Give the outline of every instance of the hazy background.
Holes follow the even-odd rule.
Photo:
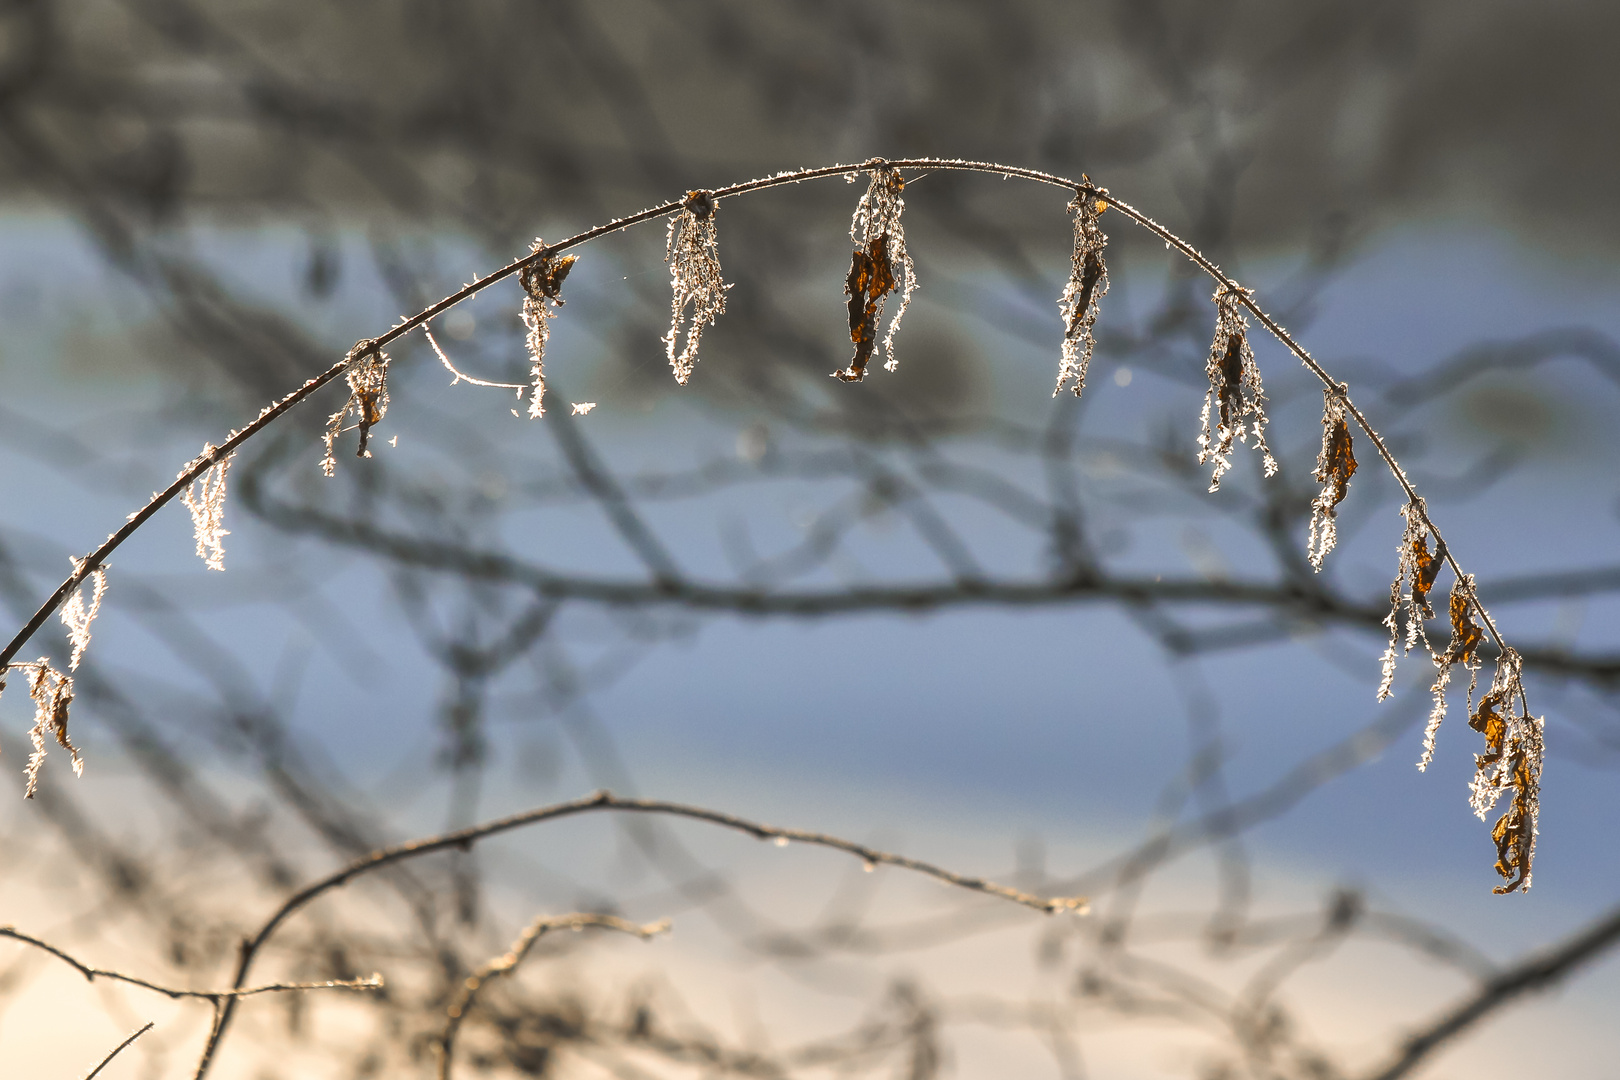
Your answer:
[[[52,754],[41,799],[6,810],[1,919],[104,963],[199,987],[228,980],[236,941],[296,885],[377,845],[608,787],[841,834],[1031,888],[1093,892],[1098,914],[1073,924],[966,903],[884,872],[689,829],[618,829],[603,820],[520,837],[420,872],[430,919],[412,929],[393,893],[353,889],[273,959],[293,978],[382,970],[408,988],[383,1006],[254,1004],[215,1075],[414,1075],[445,992],[540,910],[606,909],[677,920],[670,942],[580,944],[515,992],[479,1061],[495,1074],[771,1073],[692,1050],[705,1038],[793,1065],[792,1047],[835,1031],[880,1031],[848,1067],[881,1075],[1359,1076],[1489,970],[1600,919],[1620,898],[1613,837],[1619,492],[1609,440],[1620,368],[1611,48],[1620,14],[1589,4],[899,3],[18,3],[0,6],[0,569],[17,626],[82,554],[211,441],[397,320],[529,248],[682,194],[795,167],[927,155],[989,159],[1094,179],[1191,241],[1245,284],[1351,391],[1400,456],[1510,642],[1524,650],[1550,743],[1534,891],[1493,898],[1489,831],[1466,808],[1477,738],[1455,702],[1433,768],[1415,771],[1429,666],[1409,657],[1394,702],[1373,703],[1399,521],[1394,486],[1364,449],[1326,577],[1339,608],[1315,615],[1291,598],[1319,436],[1320,390],[1278,346],[1257,340],[1283,473],[1263,487],[1247,450],[1217,496],[1193,464],[1212,287],[1113,212],[1104,216],[1112,275],[1086,398],[1052,400],[1071,233],[1062,191],[958,173],[911,177],[905,220],[921,286],[896,343],[902,366],[852,387],[825,377],[849,360],[841,291],[857,187],[833,179],[722,202],[718,220],[729,302],[688,388],[675,386],[663,357],[669,286],[658,222],[583,248],[547,351],[551,413],[531,422],[504,392],[455,386],[417,334],[393,349],[392,404],[372,461],[341,443],[335,479],[319,476],[320,428],[342,398],[330,389],[243,451],[233,468],[226,575],[203,569],[177,506],[119,551],[73,715],[86,777]],[[785,593],[1054,581],[1067,559],[1094,560],[1111,578],[1277,583],[1269,603],[1129,604],[1049,590],[1026,604],[958,595],[925,611],[890,602],[804,619],[590,593],[647,578],[579,464],[591,456],[613,475],[691,582]],[[207,1014],[141,993],[102,992],[45,958],[5,946],[0,1059],[75,1076],[146,1018],[161,1022],[105,1076],[187,1075]],[[1426,1076],[1493,1068],[1600,1077],[1616,1052],[1612,963],[1472,1029]],[[528,365],[510,281],[435,326],[464,371],[522,382]],[[565,584],[561,591],[423,566],[420,548],[500,552]],[[1106,860],[1178,824],[1191,840],[1144,896]],[[1198,824],[1291,775],[1301,780],[1239,843]],[[6,774],[20,776],[30,707],[17,679],[0,706]],[[622,1016],[652,1000],[684,1049],[648,1050]],[[1265,1021],[1272,961],[1291,973],[1288,1021]],[[1413,958],[1418,923],[1452,944]],[[1371,724],[1336,766],[1316,758]],[[54,626],[22,655],[63,652]]]

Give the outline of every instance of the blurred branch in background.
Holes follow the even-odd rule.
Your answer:
[[[6,921],[162,986],[222,986],[240,959],[237,944],[305,883],[400,843],[603,787],[839,832],[904,828],[907,843],[860,841],[976,874],[1039,822],[1000,879],[1023,894],[1091,896],[1095,915],[1052,919],[795,856],[789,865],[639,814],[605,827],[395,864],[288,925],[262,959],[279,983],[349,982],[381,970],[387,990],[244,1004],[216,1075],[431,1075],[451,1009],[539,910],[680,925],[654,959],[578,935],[535,936],[531,961],[482,988],[456,1034],[458,1075],[964,1075],[1397,1076],[1468,1049],[1554,1070],[1567,1027],[1535,1039],[1511,1009],[1612,950],[1616,880],[1550,843],[1535,903],[1480,920],[1436,863],[1475,864],[1480,838],[1411,803],[1424,688],[1408,687],[1369,722],[1397,492],[1364,472],[1338,523],[1343,564],[1315,575],[1304,553],[1320,392],[1267,371],[1281,475],[1262,485],[1238,468],[1212,497],[1192,440],[1210,330],[1204,283],[1121,229],[1088,399],[1047,401],[1068,243],[1060,207],[938,172],[908,185],[908,242],[921,281],[895,372],[841,387],[848,190],[810,186],[725,205],[726,314],[705,337],[700,375],[675,398],[660,342],[669,302],[659,235],[630,235],[585,253],[547,350],[553,402],[597,400],[596,412],[505,423],[503,391],[455,386],[425,343],[397,351],[390,422],[401,444],[319,478],[320,415],[294,419],[232,465],[228,575],[203,584],[188,542],[129,548],[75,686],[86,780],[53,775],[6,819]],[[0,8],[0,187],[10,208],[0,433],[10,484],[0,525],[0,594],[20,624],[114,513],[168,480],[200,444],[339,359],[352,341],[551,238],[694,189],[810,162],[946,154],[1091,175],[1265,290],[1267,310],[1340,362],[1423,491],[1485,547],[1492,604],[1509,606],[1566,790],[1617,760],[1615,564],[1591,520],[1513,501],[1566,496],[1535,465],[1558,446],[1583,513],[1613,489],[1601,438],[1563,400],[1614,403],[1615,330],[1538,312],[1530,255],[1478,278],[1512,323],[1482,319],[1457,340],[1415,333],[1375,357],[1345,327],[1396,321],[1391,302],[1333,321],[1378,238],[1434,217],[1508,231],[1601,278],[1614,257],[1606,54],[1617,14],[1578,5],[1524,14],[1503,4],[759,4],[662,1],[278,5],[17,0]],[[35,949],[5,951],[0,1052],[15,1061],[37,1001],[81,1041],[33,1068],[75,1071],[152,1015],[159,1023],[105,1069],[189,1070],[210,1029],[201,1005],[133,1016],[118,994],[56,988]],[[515,288],[434,324],[458,370],[524,385],[529,363]],[[21,255],[33,227],[94,271]],[[20,774],[22,717],[6,698],[3,773]],[[1574,795],[1549,811],[1574,846],[1585,805]]]

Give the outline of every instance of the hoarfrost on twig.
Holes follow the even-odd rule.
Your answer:
[[[723,282],[717,251],[716,203],[708,191],[692,191],[687,194],[682,210],[670,220],[666,244],[666,261],[670,266],[672,297],[670,330],[664,339],[667,357],[677,382],[683,386],[691,376],[698,358],[698,349],[703,329],[712,324],[725,309],[725,293],[731,287]],[[689,305],[691,313],[684,343],[677,349],[679,331]]]
[[[1055,398],[1070,382],[1077,398],[1082,394],[1095,344],[1094,325],[1098,316],[1100,299],[1109,289],[1108,273],[1102,254],[1108,238],[1099,228],[1099,217],[1108,205],[1099,198],[1097,189],[1080,188],[1068,207],[1074,217],[1074,245],[1071,262],[1071,273],[1064,291],[1058,302],[1065,324],[1059,372],[1053,394]]]
[[[234,456],[234,452],[212,465],[186,488],[182,495],[182,501],[189,511],[193,521],[196,552],[209,569],[223,571],[223,537],[230,534],[223,527],[223,511],[227,490],[227,473],[229,465]],[[187,466],[187,471],[199,462],[215,453],[216,449],[211,443],[206,443],[202,457]]]
[[[1279,467],[1265,441],[1266,401],[1257,364],[1247,338],[1248,322],[1243,303],[1249,292],[1240,287],[1230,288],[1223,283],[1213,295],[1218,317],[1206,369],[1210,385],[1203,405],[1197,462],[1201,465],[1213,459],[1214,465],[1209,491],[1217,491],[1222,477],[1231,466],[1230,453],[1234,440],[1246,442],[1252,434],[1255,448],[1263,453],[1264,476],[1273,476]]]
[[[877,344],[877,334],[889,293],[900,289],[900,302],[890,320],[882,341],[882,352],[886,355],[885,370],[896,371],[898,362],[893,351],[893,341],[916,284],[915,265],[908,253],[901,216],[905,205],[900,195],[906,184],[896,169],[878,161],[870,171],[870,182],[853,215],[850,236],[856,244],[846,285],[851,340],[856,349],[849,366],[832,374],[842,381],[862,381]]]
[[[90,625],[98,613],[107,587],[106,568],[101,564],[89,573],[92,584],[92,596],[88,603],[85,599],[83,578],[61,607],[60,618],[68,628],[71,647],[70,671],[77,669],[83,654],[90,641]],[[76,575],[81,572],[83,560],[69,556]]]

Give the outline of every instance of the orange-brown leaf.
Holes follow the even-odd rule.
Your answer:
[[[1438,543],[1435,552],[1431,555],[1425,538],[1419,535],[1413,543],[1412,550],[1415,570],[1412,585],[1412,599],[1414,604],[1423,614],[1425,618],[1432,618],[1434,614],[1428,600],[1428,596],[1443,565],[1444,547]]]
[[[1472,618],[1472,600],[1470,594],[1458,585],[1454,585],[1449,598],[1450,616],[1453,636],[1448,652],[1448,659],[1452,662],[1470,664],[1475,661],[1478,647],[1483,642],[1484,630]]]
[[[1506,703],[1504,695],[1494,691],[1482,696],[1476,711],[1469,719],[1469,726],[1485,736],[1487,752],[1482,755],[1476,755],[1476,767],[1481,771],[1501,761],[1504,750],[1503,742],[1508,727],[1506,721],[1496,710]]]
[[[1335,508],[1346,496],[1350,480],[1358,468],[1358,464],[1354,456],[1351,436],[1348,425],[1344,418],[1340,417],[1334,425],[1328,440],[1325,468],[1319,470],[1315,478],[1322,483],[1333,482],[1333,497],[1329,508]]]
[[[876,332],[882,298],[897,287],[893,266],[888,254],[888,237],[886,233],[873,238],[865,250],[858,247],[853,251],[851,267],[846,282],[851,340],[856,348],[849,367],[833,374],[843,381],[862,381],[876,344]]]

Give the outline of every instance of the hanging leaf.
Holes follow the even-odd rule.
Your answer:
[[[898,366],[892,343],[916,285],[915,266],[907,251],[901,216],[905,202],[899,197],[906,184],[898,171],[880,162],[871,169],[869,186],[859,202],[852,219],[850,234],[856,244],[845,288],[848,299],[850,335],[856,350],[849,366],[832,374],[845,382],[861,381],[877,346],[878,326],[882,319],[888,294],[898,289],[901,297],[882,340],[882,351],[886,354],[885,370],[894,371]]]
[[[1321,572],[1324,558],[1336,546],[1336,508],[1346,497],[1350,480],[1357,468],[1347,416],[1347,387],[1342,384],[1338,387],[1324,389],[1323,438],[1314,476],[1324,486],[1313,501],[1306,554],[1314,570]]]
[[[1068,206],[1074,218],[1074,239],[1069,280],[1058,303],[1066,325],[1054,398],[1070,383],[1077,398],[1082,394],[1095,344],[1094,325],[1098,316],[1100,298],[1108,291],[1109,281],[1103,253],[1108,237],[1100,230],[1098,219],[1108,204],[1096,197],[1096,190],[1082,187]],[[1089,185],[1089,176],[1081,179]]]
[[[1247,442],[1252,434],[1255,447],[1263,453],[1264,476],[1273,476],[1279,467],[1265,442],[1266,404],[1260,373],[1247,337],[1248,322],[1243,303],[1248,291],[1222,284],[1212,296],[1218,310],[1215,331],[1206,367],[1209,384],[1201,415],[1198,463],[1215,462],[1209,491],[1218,491],[1221,479],[1231,466],[1230,453],[1234,441]]]
[[[724,283],[718,257],[716,223],[716,203],[709,191],[688,191],[682,210],[670,220],[666,246],[666,262],[670,265],[672,294],[671,327],[664,339],[667,357],[678,383],[684,385],[693,374],[702,333],[725,309],[725,293],[731,287]],[[677,342],[683,322],[687,323],[685,343]]]

